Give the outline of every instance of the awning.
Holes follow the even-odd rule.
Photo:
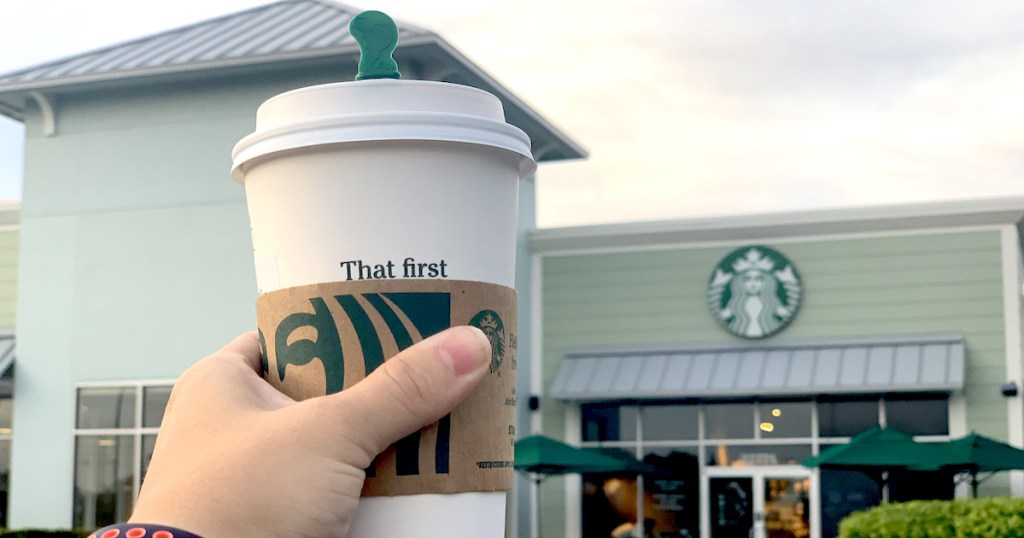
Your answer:
[[[843,393],[946,392],[962,389],[964,381],[964,343],[962,335],[915,335],[869,339],[799,342],[663,347],[643,347],[573,351],[566,354],[550,390],[550,395],[559,399],[576,401],[707,398],[810,395]]]
[[[0,333],[0,379],[10,379],[13,375],[13,368],[16,355],[15,336],[11,333]]]
[[[9,397],[13,391],[13,379],[16,354],[15,337],[13,333],[5,332],[0,332],[0,397]]]

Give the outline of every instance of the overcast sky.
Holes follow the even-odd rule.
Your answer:
[[[539,172],[539,224],[550,226],[1024,194],[1024,3],[1003,1],[885,0],[851,2],[727,0],[634,0],[630,2],[594,0],[460,1],[374,0],[355,7],[384,10],[397,19],[436,31],[591,151],[588,161],[546,165]],[[0,73],[266,3],[246,0],[180,0],[172,3],[113,0],[34,0],[6,3],[0,35]],[[22,136],[19,124],[0,117],[0,197],[20,197]]]

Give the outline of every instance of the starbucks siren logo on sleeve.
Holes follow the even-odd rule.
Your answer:
[[[711,275],[708,286],[708,305],[717,322],[730,333],[743,338],[756,339],[772,336],[785,328],[795,316],[801,303],[803,288],[800,276],[792,262],[776,250],[763,246],[747,246],[732,251],[721,260]]]
[[[492,310],[483,310],[475,315],[469,322],[470,325],[479,329],[486,335],[491,344],[492,357],[490,367],[490,373],[497,373],[505,357],[505,333],[504,324],[499,314]]]

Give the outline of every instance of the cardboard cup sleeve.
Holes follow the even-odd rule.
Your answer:
[[[263,294],[256,301],[257,322],[263,357],[263,373],[268,382],[286,394],[300,400],[337,392],[353,386],[402,350],[427,337],[457,325],[471,325],[480,328],[491,341],[492,356],[488,374],[461,406],[434,424],[399,441],[377,457],[368,469],[362,496],[380,496],[508,490],[512,488],[517,338],[517,296],[514,288],[476,281],[395,279],[335,282],[294,287]]]

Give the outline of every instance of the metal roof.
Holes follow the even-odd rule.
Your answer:
[[[580,401],[755,397],[831,394],[954,391],[962,388],[964,383],[964,341],[961,335],[918,335],[856,340],[770,344],[751,346],[708,345],[667,348],[631,348],[571,352],[566,354],[549,393],[558,399]]]
[[[143,78],[151,82],[172,80],[201,79],[216,72],[250,76],[264,69],[322,69],[325,63],[336,69],[340,58],[352,58],[353,70],[359,47],[348,31],[349,20],[361,10],[326,0],[284,0],[274,3],[17,71],[0,75],[0,114],[22,121],[29,101],[48,101],[50,96],[85,90],[136,85]],[[535,160],[543,162],[587,157],[587,150],[436,34],[428,30],[398,21],[399,45],[395,55],[406,78],[444,81],[477,87],[496,95],[502,102],[508,122],[525,131],[531,138]]]
[[[884,232],[931,229],[935,230],[1012,225],[1016,224],[1024,231],[1024,196],[1002,196],[991,198],[790,211],[759,214],[744,214],[660,221],[647,221],[536,229],[529,231],[529,241],[532,252],[545,253],[604,248],[630,248],[637,245],[701,243],[775,240],[780,237],[817,236],[836,234]]]
[[[194,69],[207,64],[216,65],[243,58],[251,60],[298,52],[356,50],[357,46],[348,29],[349,20],[361,10],[322,0],[286,0],[236,13],[14,72],[0,76],[0,86],[47,83],[76,80],[103,74],[121,74],[142,73],[176,66]],[[399,42],[410,41],[417,37],[434,35],[427,31],[404,23],[399,25]]]

